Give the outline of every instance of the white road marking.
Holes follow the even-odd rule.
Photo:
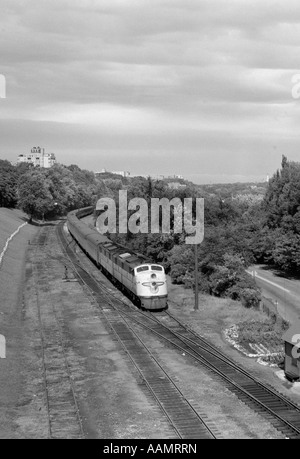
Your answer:
[[[2,335],[0,335],[0,359],[5,359],[6,357],[6,340],[4,336]]]
[[[20,230],[20,229],[26,225],[27,225],[27,222],[19,226],[15,232],[11,234],[11,235],[7,240],[4,248],[0,255],[0,266],[3,259],[4,255],[8,248],[9,244],[9,243]]]
[[[277,284],[262,277],[258,275],[256,271],[254,271],[255,275],[254,274],[254,278],[257,278],[278,288],[288,293],[291,291]],[[253,271],[250,271],[246,270],[247,273],[253,276]]]

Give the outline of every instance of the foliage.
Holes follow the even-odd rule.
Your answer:
[[[54,209],[55,205],[55,202],[51,193],[51,181],[46,179],[43,173],[39,170],[33,170],[21,176],[18,186],[19,206],[29,215],[31,220],[34,216],[38,218],[44,217],[47,212]]]
[[[270,180],[262,206],[265,215],[264,222],[264,238],[261,238],[262,242],[260,249],[264,254],[266,261],[272,263],[282,270],[296,272],[300,266],[300,239],[299,235],[300,229],[300,163],[289,162],[284,155],[282,159],[281,169],[276,172]]]
[[[238,326],[239,330],[238,335],[238,342],[241,344],[246,344],[250,343],[255,344],[262,344],[268,347],[274,348],[283,346],[282,336],[286,328],[283,328],[281,323],[275,323],[272,319],[266,318],[263,322],[254,320],[245,322],[241,322]]]
[[[200,291],[221,297],[229,297],[235,300],[240,300],[248,307],[257,307],[261,298],[260,292],[252,278],[245,271],[245,266],[243,258],[239,255],[234,255],[224,252],[224,247],[218,246],[218,252],[211,252],[210,244],[203,243],[199,248],[199,257],[198,264],[199,268],[198,279]],[[194,258],[193,249],[184,245],[176,246],[171,250],[169,261],[171,268],[170,272],[173,283],[181,283],[187,286],[194,285]]]
[[[16,195],[15,193],[16,189],[16,185],[17,175],[15,170],[13,166],[7,161],[2,161],[1,159],[0,164],[0,207],[14,207],[16,203]]]
[[[170,200],[174,198],[205,198],[205,238],[198,250],[199,258],[199,287],[201,291],[222,297],[226,296],[241,301],[248,307],[256,307],[260,300],[260,293],[254,282],[245,272],[246,267],[256,262],[274,264],[281,269],[296,272],[300,269],[300,163],[291,162],[283,155],[281,167],[274,175],[268,184],[251,184],[197,185],[181,180],[182,187],[175,189],[168,186],[168,180],[154,180],[142,177],[125,178],[111,173],[97,174],[81,169],[75,165],[68,166],[56,165],[49,169],[34,168],[25,164],[13,166],[7,161],[0,161],[0,205],[8,207],[19,206],[32,217],[41,218],[53,218],[58,215],[64,215],[70,210],[95,204],[100,197],[113,197],[118,207],[119,190],[127,190],[128,201],[134,198],[143,198],[147,201],[149,210],[148,219],[151,223],[151,198],[166,198]],[[175,283],[180,283],[188,287],[194,286],[194,247],[185,244],[185,233],[178,234],[174,232],[176,222],[176,214],[171,207],[170,234],[117,234],[109,236],[114,240],[163,264]],[[130,210],[128,217],[136,211]],[[195,219],[195,212],[191,218]]]
[[[20,176],[17,184],[17,194],[19,207],[29,214],[31,218],[53,218],[58,215],[64,215],[69,211],[73,209],[89,206],[95,204],[100,195],[107,192],[107,187],[101,180],[97,180],[92,172],[88,171],[82,170],[76,165],[72,165],[67,167],[56,163],[54,166],[48,169],[40,168],[32,168],[28,170]]]
[[[30,166],[24,164],[16,167],[12,165],[9,161],[0,160],[0,207],[7,207],[12,208],[17,205],[17,184],[19,176],[27,172]]]
[[[248,307],[256,307],[260,300],[260,293],[251,277],[246,274],[245,268],[256,260],[251,243],[257,240],[256,233],[260,226],[255,217],[255,212],[250,213],[250,208],[257,207],[262,200],[251,199],[243,200],[222,199],[218,196],[206,196],[205,203],[205,238],[198,250],[199,254],[199,270],[198,277],[200,290],[215,296],[229,297],[233,299],[240,300]],[[186,287],[194,287],[194,247],[185,244],[185,233],[179,234],[174,233],[175,215],[171,207],[170,224],[170,234],[143,234],[109,235],[113,240],[144,254],[155,261],[163,264],[167,272],[169,272],[174,283],[182,284]],[[181,199],[202,197],[197,187],[187,183],[185,188],[169,189],[163,181],[153,181],[149,178],[138,177],[130,181],[126,188],[128,193],[128,200],[137,197],[146,199],[150,210],[150,199],[154,197],[171,199],[177,196]],[[151,217],[149,210],[149,222]]]

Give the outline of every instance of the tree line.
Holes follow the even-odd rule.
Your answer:
[[[69,211],[78,208],[89,206],[95,203],[99,195],[108,192],[103,181],[98,181],[93,172],[82,170],[76,165],[65,166],[60,164],[56,164],[50,169],[35,167],[29,164],[22,164],[14,166],[7,161],[0,160],[0,207],[18,207],[29,215],[30,221],[34,218],[41,219],[47,219],[66,214]]]
[[[203,197],[205,201],[205,237],[198,250],[199,280],[199,287],[201,291],[221,297],[225,296],[242,301],[248,306],[257,306],[261,298],[260,292],[252,278],[244,270],[253,263],[265,263],[297,277],[300,266],[300,163],[290,161],[283,155],[281,166],[275,173],[268,183],[258,184],[234,184],[197,186],[187,182],[185,188],[176,190],[168,188],[165,182],[154,182],[141,178],[129,184],[128,189],[129,198],[137,196],[149,199],[153,197],[166,197],[170,199],[174,197]],[[172,277],[173,282],[183,284],[188,287],[194,287],[194,248],[185,244],[183,235],[175,234],[171,226],[171,234],[132,234],[112,236],[115,240],[136,250],[163,264]]]
[[[257,240],[254,249],[256,260],[270,264],[293,275],[297,275],[300,267],[300,162],[288,161],[287,157],[283,156],[282,160],[281,169],[274,174],[270,181],[262,204],[256,213],[258,222],[261,227],[261,231],[257,232]]]
[[[200,291],[221,297],[226,296],[236,300],[242,300],[246,306],[257,306],[261,298],[260,292],[252,278],[246,273],[245,268],[255,261],[251,244],[255,238],[254,233],[258,227],[252,217],[253,208],[263,199],[246,200],[232,199],[232,196],[222,199],[219,194],[190,183],[186,183],[186,187],[177,189],[169,188],[165,181],[154,181],[140,177],[130,181],[126,187],[129,200],[137,196],[149,201],[149,210],[151,198],[171,198],[178,197],[182,200],[186,198],[204,198],[205,204],[205,237],[198,250],[199,282]],[[175,214],[171,211],[171,231],[167,234],[133,234],[129,232],[125,234],[118,233],[110,235],[113,240],[147,256],[156,262],[162,264],[170,275],[173,282],[194,288],[194,246],[190,246],[185,243],[185,233],[178,234],[174,231],[175,223]],[[120,183],[113,191],[115,199],[118,203],[118,192],[124,185]]]
[[[198,186],[188,182],[183,182],[184,186],[177,189],[168,186],[166,181],[141,177],[125,178],[107,173],[96,177],[94,173],[80,169],[77,165],[66,166],[58,164],[49,169],[37,168],[27,164],[13,166],[7,161],[0,161],[0,207],[18,207],[24,210],[31,218],[48,219],[65,214],[71,210],[95,204],[100,197],[112,197],[118,205],[118,195],[120,190],[127,189],[128,200],[138,197],[146,199],[150,203],[151,198],[205,198],[205,237],[198,250],[199,280],[199,290],[212,295],[240,300],[247,306],[256,306],[260,300],[260,292],[252,278],[244,270],[252,263],[268,263],[297,275],[300,263],[300,163],[291,162],[283,155],[281,167],[270,180],[268,184],[243,184]],[[115,234],[109,235],[113,240],[147,256],[156,262],[163,264],[174,282],[194,288],[194,247],[185,244],[185,234],[174,233],[175,214],[171,211],[171,230],[169,234]]]

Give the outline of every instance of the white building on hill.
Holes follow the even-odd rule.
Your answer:
[[[35,167],[37,166],[45,168],[49,168],[53,166],[56,162],[56,158],[54,153],[45,153],[45,149],[43,148],[37,147],[33,147],[30,154],[21,154],[19,155],[17,160],[17,164],[24,163],[30,163],[34,165]]]
[[[123,177],[128,177],[130,176],[130,172],[128,171],[112,171],[112,174],[121,175]]]

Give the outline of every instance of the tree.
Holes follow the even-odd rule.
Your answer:
[[[15,207],[17,200],[16,190],[17,186],[17,173],[16,168],[7,161],[0,160],[0,207]]]
[[[265,213],[265,228],[268,234],[265,233],[265,241],[269,241],[265,246],[265,252],[269,261],[277,265],[280,269],[294,271],[300,269],[300,238],[299,234],[300,228],[300,163],[289,161],[284,155],[282,158],[281,171],[278,170],[270,180],[262,207]]]
[[[51,188],[53,188],[53,184],[48,177],[47,179],[43,170],[35,169],[21,176],[18,185],[19,207],[30,216],[30,222],[34,218],[43,218],[55,208],[56,202],[51,193]]]
[[[44,173],[48,180],[49,186],[49,190],[51,194],[53,199],[56,203],[55,210],[57,215],[63,215],[69,210],[73,209],[76,204],[78,192],[78,186],[77,188],[72,172],[68,168],[60,164],[56,164],[49,169],[45,170]]]
[[[270,181],[264,200],[264,207],[267,217],[267,225],[271,228],[283,228],[287,231],[291,230],[295,231],[300,210],[300,163],[293,162],[289,162],[285,156],[283,156],[282,163],[282,169],[274,174]],[[296,223],[294,220],[296,215]]]

